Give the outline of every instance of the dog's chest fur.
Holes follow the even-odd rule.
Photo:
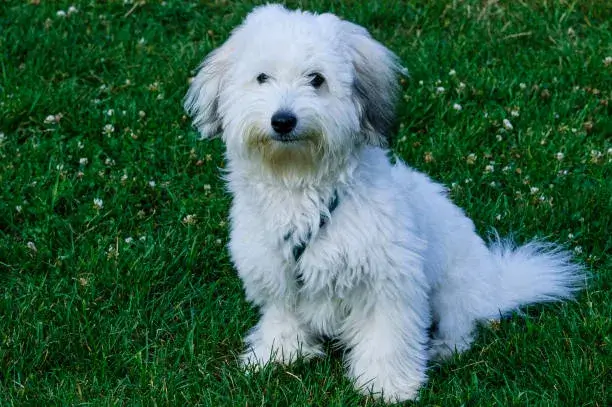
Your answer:
[[[365,276],[372,273],[376,257],[386,255],[381,250],[392,238],[393,230],[400,219],[394,218],[392,204],[382,208],[376,206],[369,198],[361,196],[353,187],[348,194],[343,188],[329,188],[321,190],[303,190],[297,193],[289,191],[281,187],[275,188],[268,185],[251,185],[230,189],[235,190],[232,211],[232,229],[236,232],[232,239],[248,239],[251,249],[257,244],[284,269],[284,274],[296,281],[296,288],[303,292],[333,291],[338,297],[362,281]],[[297,247],[303,247],[302,252],[296,257]],[[301,281],[297,281],[301,274]]]

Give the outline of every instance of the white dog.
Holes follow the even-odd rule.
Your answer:
[[[473,223],[447,197],[443,187],[401,163],[391,164],[385,147],[394,115],[398,74],[404,71],[395,55],[372,38],[364,28],[330,15],[288,10],[276,4],[256,8],[222,46],[206,57],[186,94],[185,107],[204,138],[221,134],[227,150],[227,179],[232,196],[230,250],[248,299],[261,309],[262,317],[246,338],[246,352],[241,360],[247,365],[263,365],[271,361],[289,363],[299,356],[306,358],[322,355],[321,338],[332,337],[346,348],[348,373],[360,391],[377,393],[389,401],[414,399],[425,381],[428,360],[468,349],[477,321],[496,319],[523,304],[570,298],[583,280],[583,268],[572,264],[568,254],[548,244],[532,243],[517,248],[498,239],[488,247],[475,232]]]

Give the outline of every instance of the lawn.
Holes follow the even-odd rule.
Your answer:
[[[257,310],[248,305],[227,253],[229,199],[220,176],[224,163],[222,143],[199,141],[181,107],[193,70],[206,53],[222,43],[251,8],[247,2],[211,1],[5,1],[0,3],[0,405],[80,405],[333,406],[378,405],[377,399],[359,396],[344,376],[341,354],[332,351],[327,358],[245,375],[236,364],[243,334],[257,321]],[[466,210],[484,236],[493,228],[522,242],[537,236],[566,245],[591,272],[590,284],[575,302],[529,307],[511,318],[482,328],[473,349],[443,365],[432,365],[429,383],[421,392],[419,405],[478,405],[607,406],[612,402],[612,108],[612,3],[603,0],[571,1],[347,1],[290,1],[291,6],[334,13],[367,27],[374,36],[397,53],[411,74],[403,80],[394,151],[405,161],[449,186],[452,199]]]

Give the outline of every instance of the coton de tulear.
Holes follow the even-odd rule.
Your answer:
[[[227,180],[232,196],[230,253],[246,291],[247,299],[260,308],[262,317],[247,336],[243,364],[260,366],[272,361],[283,363],[322,355],[321,338],[332,338],[345,347],[348,373],[362,393],[375,392],[389,402],[416,398],[420,387],[426,382],[427,361],[466,350],[471,345],[477,321],[496,319],[524,304],[571,298],[583,280],[583,268],[570,262],[569,254],[548,243],[534,242],[518,247],[496,237],[488,247],[476,233],[472,221],[446,197],[445,188],[400,162],[392,163],[386,146],[394,118],[394,106],[398,92],[397,76],[404,71],[397,56],[371,37],[364,28],[331,15],[288,10],[278,4],[256,7],[223,45],[206,56],[186,95],[185,107],[203,137],[221,136],[226,146]]]

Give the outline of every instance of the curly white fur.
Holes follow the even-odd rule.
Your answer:
[[[232,194],[230,251],[249,300],[261,309],[262,317],[246,338],[245,364],[262,365],[272,360],[287,364],[299,356],[307,358],[322,355],[321,337],[333,337],[348,349],[347,360],[348,373],[361,391],[378,393],[388,401],[414,399],[426,379],[427,361],[469,348],[477,321],[494,319],[526,303],[572,298],[583,278],[582,267],[571,263],[568,254],[548,244],[534,242],[518,248],[499,240],[489,248],[475,232],[473,222],[447,198],[444,188],[402,163],[390,164],[386,148],[397,90],[397,75],[404,70],[393,53],[372,38],[364,28],[330,15],[287,10],[279,5],[257,7],[221,46],[205,59],[186,96],[185,106],[203,137],[222,136],[227,150],[229,188]],[[279,111],[288,112],[297,120],[293,129],[280,135],[270,120]],[[337,195],[338,205],[332,210],[329,203]],[[433,322],[436,329],[431,339],[427,333]],[[313,81],[317,74],[324,82]],[[303,253],[295,254],[301,244]]]

